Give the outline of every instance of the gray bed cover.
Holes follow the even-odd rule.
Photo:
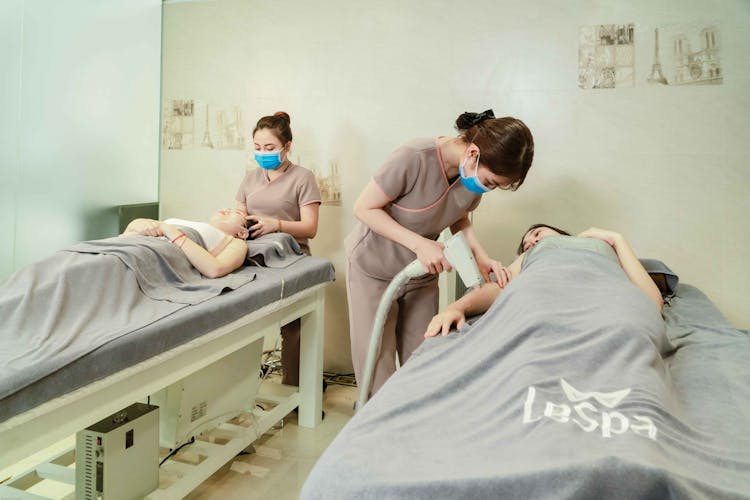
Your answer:
[[[562,248],[540,253],[508,287],[487,313],[471,326],[450,335],[426,340],[410,359],[352,419],[323,454],[306,481],[301,494],[303,499],[474,498],[750,498],[750,338],[747,331],[733,329],[705,296],[693,287],[682,285],[661,318],[652,303],[626,277],[619,266],[604,255],[585,250]]]
[[[148,274],[148,293],[159,296],[159,301],[145,295],[121,251],[108,249],[109,254],[89,255],[81,252],[100,252],[89,243],[58,253],[13,276],[4,284],[0,310],[3,320],[0,327],[0,422],[45,402],[193,339],[283,297],[287,297],[308,287],[334,279],[333,267],[329,261],[313,257],[306,257],[283,269],[244,267],[219,280],[182,281],[182,287],[165,287],[153,282],[153,274]],[[86,332],[99,338],[93,343],[77,343],[75,334],[68,337],[69,345],[60,347],[60,330]],[[46,276],[62,277],[48,286],[50,299],[39,293],[39,280],[44,281]],[[157,253],[170,259],[169,252],[175,246],[154,238],[148,238],[147,245],[167,245]],[[22,290],[30,285],[36,290],[35,299],[10,293],[12,289]],[[69,308],[72,290],[76,291],[76,301],[90,306]],[[172,266],[167,266],[166,280],[177,280]],[[106,283],[105,289],[91,283]],[[56,303],[56,309],[50,309],[47,303]],[[220,293],[230,288],[236,288],[230,293]],[[25,363],[32,356],[35,363]],[[252,281],[252,286],[240,286]]]

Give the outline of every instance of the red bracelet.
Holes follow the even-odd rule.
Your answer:
[[[183,237],[185,237],[185,235],[184,233],[180,233],[179,235],[174,238],[175,239],[170,240],[171,243],[175,244],[177,240],[178,240]]]
[[[179,246],[180,249],[182,249],[185,243],[188,239],[186,238],[182,240]]]

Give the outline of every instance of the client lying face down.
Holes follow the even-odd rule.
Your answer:
[[[487,283],[463,296],[462,298],[451,304],[442,312],[434,316],[430,322],[424,335],[426,337],[432,337],[439,334],[447,335],[454,324],[459,330],[466,321],[465,317],[485,313],[504,289],[497,282]],[[659,289],[643,267],[627,241],[620,233],[592,227],[578,234],[579,238],[594,238],[604,241],[612,247],[616,254],[620,265],[628,277],[655,305],[661,312],[663,301]],[[535,224],[528,229],[522,239],[518,249],[519,257],[507,268],[510,272],[511,279],[521,273],[524,255],[546,236],[571,236],[566,231],[544,224]]]
[[[135,219],[127,227],[121,236],[130,236],[139,235],[165,238],[180,248],[192,265],[205,276],[209,278],[218,278],[226,275],[240,267],[244,263],[247,253],[245,240],[249,235],[244,214],[234,209],[224,209],[214,214],[209,223],[175,219],[161,221],[150,219]],[[206,249],[189,239],[175,226],[185,226],[196,230],[202,237],[208,249]]]

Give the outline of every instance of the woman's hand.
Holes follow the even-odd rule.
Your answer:
[[[160,233],[174,243],[173,239],[181,234],[181,231],[176,228],[176,227],[171,225],[164,222],[159,222],[159,230],[162,232]]]
[[[490,280],[490,272],[494,273],[498,284],[502,288],[504,288],[512,278],[512,274],[510,270],[504,266],[500,261],[492,259],[488,257],[478,258],[475,256],[477,262],[477,266],[484,277],[486,283],[492,282]]]
[[[443,252],[444,244],[423,237],[414,250],[418,259],[423,265],[429,274],[437,274],[442,272],[451,270],[451,265],[445,257]]]
[[[253,238],[279,231],[280,221],[274,218],[252,215],[245,216],[246,220],[251,221],[251,225],[249,227],[250,233]]]
[[[160,222],[156,220],[140,218],[129,223],[124,233],[126,235],[133,234],[156,237],[163,236],[163,231]]]
[[[592,227],[576,235],[579,237],[586,238],[592,238],[599,239],[606,242],[611,246],[614,247],[618,241],[622,239],[622,235],[619,233],[594,227]]]
[[[456,324],[456,329],[461,329],[466,322],[464,314],[458,310],[449,308],[443,312],[436,315],[432,318],[424,335],[425,338],[434,337],[440,333],[442,336],[446,336],[450,332],[452,324]]]

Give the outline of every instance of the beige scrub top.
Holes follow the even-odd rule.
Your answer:
[[[457,222],[477,207],[482,196],[471,192],[460,183],[458,176],[452,183],[447,177],[437,138],[421,138],[410,141],[393,152],[372,178],[375,183],[391,201],[383,208],[394,220],[406,228],[432,240],[436,239],[444,229]],[[411,250],[375,232],[359,221],[346,240],[346,250],[352,264],[371,277],[390,280],[417,256]]]
[[[290,163],[289,167],[279,176],[270,182],[264,169],[257,168],[247,172],[237,192],[236,200],[245,203],[248,214],[274,218],[289,221],[301,221],[300,207],[315,203],[321,203],[321,195],[314,174],[310,171],[300,166]],[[309,254],[308,238],[295,238],[305,253]]]

